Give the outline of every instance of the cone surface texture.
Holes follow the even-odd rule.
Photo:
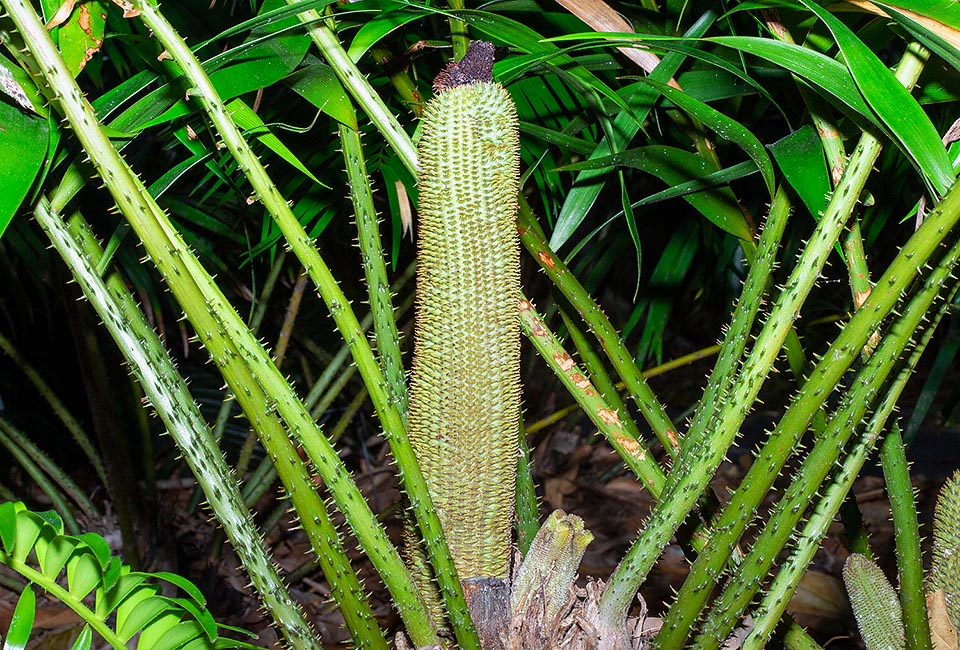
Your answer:
[[[462,581],[474,577],[506,578],[510,555],[520,407],[518,300],[519,296],[519,241],[516,224],[517,198],[519,187],[519,140],[516,110],[508,93],[500,84],[481,82],[444,88],[425,106],[420,143],[417,309],[408,429]]]
[[[954,626],[960,627],[960,470],[948,478],[941,490],[935,509],[933,532],[933,558],[930,576],[931,591],[943,588],[949,616]]]

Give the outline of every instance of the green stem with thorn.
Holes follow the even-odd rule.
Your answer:
[[[435,567],[442,593],[460,643],[463,647],[473,647],[477,644],[462,591],[439,520],[407,436],[405,427],[396,404],[391,404],[383,376],[366,339],[362,336],[357,318],[329,269],[263,167],[225,111],[215,89],[194,55],[152,2],[148,0],[135,3],[141,12],[141,16],[192,84],[192,96],[199,100],[228,148],[251,183],[258,198],[268,210],[313,281],[350,349],[381,422],[419,526],[427,541],[428,554]],[[324,456],[334,451],[327,440],[310,435],[300,438],[305,450],[323,474]],[[405,570],[392,584],[397,591],[412,594],[413,586]],[[325,34],[330,29],[318,22],[307,29],[312,34]],[[414,601],[407,596],[403,608],[408,613],[414,612]],[[419,621],[414,627],[420,629],[433,628],[428,619]],[[299,418],[302,403],[290,404],[292,414]],[[417,617],[424,611],[419,596],[416,601]],[[349,518],[351,504],[340,504]],[[399,559],[394,548],[387,557]],[[287,404],[281,400],[278,404],[282,413]],[[303,430],[295,426],[294,433]]]
[[[34,9],[23,0],[11,0],[4,4],[31,50],[60,107],[117,204],[130,223],[223,374],[251,422],[260,427],[263,442],[278,463],[282,478],[308,477],[289,438],[288,432],[298,436],[365,549],[389,586],[411,634],[426,643],[436,642],[435,633],[403,563],[350,477],[338,455],[319,430],[278,369],[186,245],[164,213],[110,143],[91,108],[57,52]],[[301,520],[314,542],[327,535],[320,528],[325,507],[312,488],[297,489],[286,486],[294,499],[312,499],[312,504],[298,504],[304,513],[316,513]],[[173,32],[165,21],[157,20],[155,25]],[[196,62],[184,45],[182,54]]]
[[[289,595],[271,560],[241,497],[236,479],[228,467],[192,396],[166,351],[118,276],[111,274],[104,280],[96,270],[102,251],[80,215],[73,216],[68,227],[44,197],[37,205],[34,215],[111,333],[167,429],[182,451],[187,462],[238,554],[271,615],[282,628],[283,634],[292,647],[303,650],[317,648],[317,639],[301,610]]]

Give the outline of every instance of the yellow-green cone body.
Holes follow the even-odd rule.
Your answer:
[[[960,627],[960,470],[948,478],[941,491],[935,509],[933,532],[933,558],[930,575],[931,591],[943,588],[949,617],[954,625]]]
[[[519,299],[519,242],[515,219],[519,186],[519,150],[517,113],[507,91],[500,84],[481,82],[442,89],[426,106],[421,125],[419,193],[417,312],[408,422],[409,433],[462,581],[472,577],[506,577],[510,556],[520,409],[519,351],[520,337],[517,307]]]
[[[879,567],[863,555],[854,553],[848,557],[843,568],[843,578],[866,650],[906,650],[906,640],[899,599],[895,590]]]

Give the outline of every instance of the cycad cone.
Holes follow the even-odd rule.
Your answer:
[[[517,307],[519,298],[519,240],[515,221],[519,180],[518,124],[515,107],[506,90],[497,83],[479,82],[442,89],[425,107],[419,145],[419,245],[416,325],[408,429],[461,580],[477,577],[506,578],[509,565],[520,413],[519,349],[520,339]]]
[[[956,628],[960,628],[960,469],[945,481],[940,493],[935,509],[933,531],[933,557],[930,576],[931,590],[943,589],[949,617]]]

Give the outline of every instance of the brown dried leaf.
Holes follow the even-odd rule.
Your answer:
[[[557,0],[561,5],[588,25],[598,32],[618,32],[633,33],[633,27],[618,13],[602,0]],[[635,47],[619,47],[618,50],[647,73],[652,72],[660,62],[659,57],[648,51]]]
[[[926,595],[926,599],[931,632],[931,639],[934,650],[956,650],[959,644],[957,631],[950,620],[947,612],[944,591],[941,589]]]
[[[120,7],[123,11],[123,18],[132,18],[140,15],[140,10],[136,8],[130,0],[112,0],[114,4]]]
[[[906,7],[906,3],[896,2],[887,2],[890,6],[951,44],[955,48],[960,49],[960,32],[949,26],[934,19],[916,12]],[[889,16],[884,10],[868,0],[845,0],[845,3],[835,3],[852,5],[865,12],[886,17]]]
[[[395,184],[402,228],[402,235],[409,234],[412,242],[414,236],[413,215],[411,203],[404,184],[398,180]]]
[[[643,485],[638,482],[633,476],[618,476],[607,482],[604,487],[605,492],[626,502],[644,502],[647,498],[647,492]]]
[[[842,581],[836,577],[817,571],[807,571],[802,578],[797,590],[788,607],[788,611],[792,614],[804,614],[821,617],[834,618],[844,617],[849,610],[849,604]]]
[[[551,505],[553,509],[562,509],[564,506],[564,497],[569,494],[574,493],[577,489],[576,478],[579,468],[578,466],[574,466],[559,476],[544,479],[544,500]]]
[[[70,16],[73,10],[76,0],[65,0],[59,7],[51,19],[46,23],[45,28],[50,30],[63,24]]]

